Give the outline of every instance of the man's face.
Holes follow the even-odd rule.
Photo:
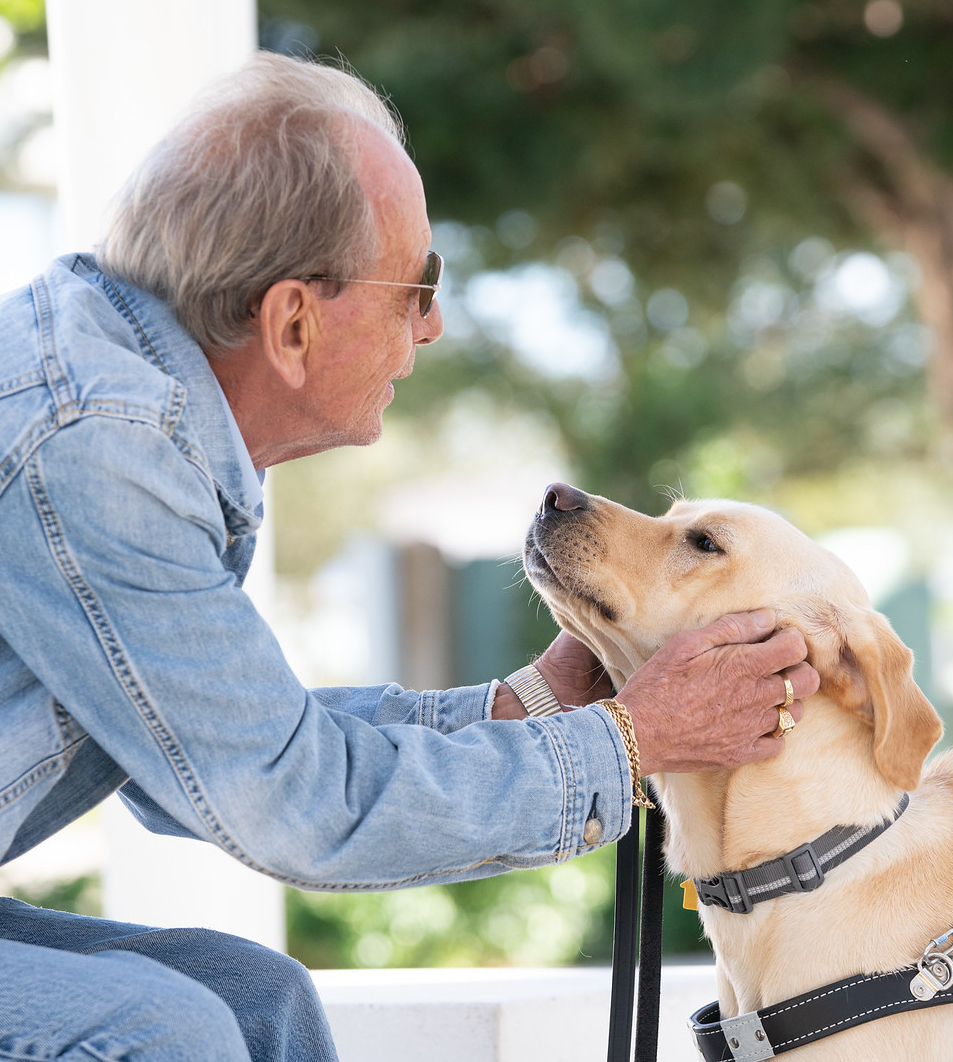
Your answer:
[[[300,397],[318,414],[315,429],[322,437],[314,440],[320,450],[343,445],[367,445],[380,438],[384,410],[394,397],[393,381],[408,376],[413,368],[416,345],[435,341],[444,330],[440,309],[436,301],[426,319],[419,314],[419,288],[353,283],[344,285],[338,294],[320,299],[319,349],[309,356],[307,394]],[[410,159],[396,143],[376,131],[363,130],[358,143],[359,174],[371,204],[379,235],[379,255],[375,267],[362,279],[415,284],[421,282],[431,238],[422,183]]]

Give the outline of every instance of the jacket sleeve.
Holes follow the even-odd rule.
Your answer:
[[[563,860],[591,849],[582,838],[586,821],[596,814],[602,825],[601,843],[615,840],[629,828],[632,793],[624,747],[607,713],[594,706],[547,719],[521,722],[487,720],[492,685],[419,694],[395,686],[309,690],[300,686],[272,634],[221,559],[229,543],[211,477],[172,438],[155,427],[118,417],[85,417],[43,441],[1,498],[2,509],[24,530],[6,543],[1,565],[14,608],[5,621],[11,647],[70,715],[131,777],[126,792],[146,824],[209,840],[250,866],[300,888],[377,889],[472,877]]]

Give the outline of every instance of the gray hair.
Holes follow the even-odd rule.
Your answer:
[[[276,281],[309,275],[358,276],[372,265],[379,249],[373,215],[355,168],[353,149],[356,127],[366,121],[403,145],[403,130],[398,117],[375,91],[349,71],[260,51],[248,64],[212,85],[138,167],[116,198],[104,240],[95,250],[102,270],[163,298],[186,330],[205,348],[237,348],[249,334],[249,310]]]

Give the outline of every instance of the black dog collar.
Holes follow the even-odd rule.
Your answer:
[[[814,891],[823,883],[826,872],[842,863],[872,842],[894,823],[907,808],[910,795],[904,793],[893,816],[873,826],[836,826],[819,837],[780,857],[742,871],[726,873],[707,879],[693,879],[699,902],[737,913],[749,913],[757,903],[773,899],[783,894]]]

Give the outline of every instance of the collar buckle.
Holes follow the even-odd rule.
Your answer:
[[[699,901],[708,906],[715,906],[736,913],[750,913],[754,906],[747,889],[741,872],[728,872],[709,879],[694,880]]]

